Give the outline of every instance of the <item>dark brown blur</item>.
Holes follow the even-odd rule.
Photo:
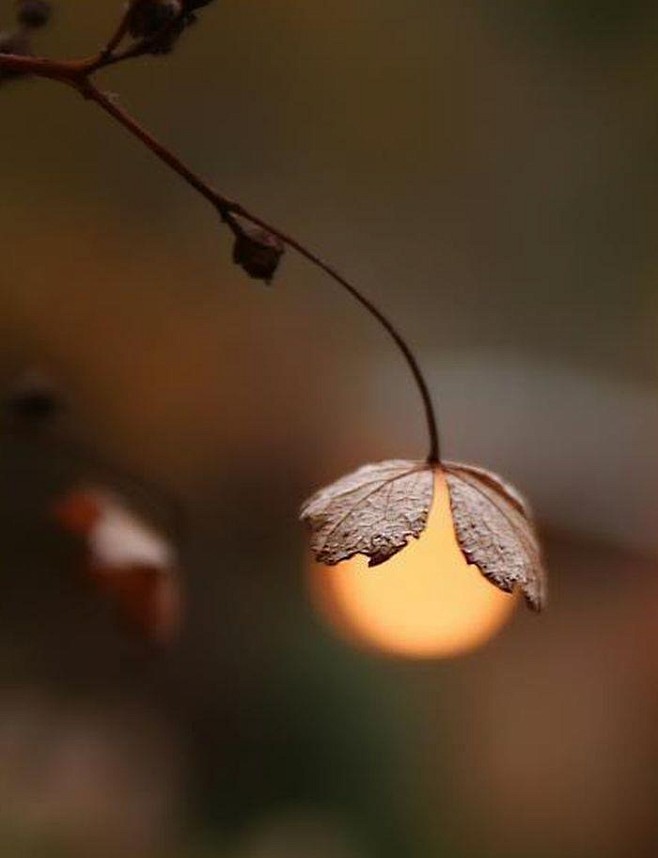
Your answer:
[[[289,253],[271,289],[232,266],[230,237],[208,205],[92,105],[53,82],[20,80],[0,89],[1,234],[0,383],[6,390],[23,370],[37,366],[57,380],[69,403],[62,431],[118,474],[136,474],[154,488],[154,508],[176,496],[186,511],[182,554],[188,618],[178,643],[164,652],[130,635],[80,572],[80,547],[55,525],[52,500],[85,475],[85,462],[4,430],[0,445],[0,854],[20,858],[593,858],[648,858],[657,854],[658,744],[658,171],[658,10],[643,0],[332,0],[217,0],[170,57],[146,59],[103,73],[101,84],[216,187],[319,250],[393,317],[416,351],[435,397],[446,456],[482,464],[507,476],[530,497],[544,533],[551,576],[551,604],[540,618],[520,608],[493,640],[461,657],[413,659],[360,648],[328,625],[309,595],[309,561],[296,510],[310,491],[367,461],[426,455],[422,407],[403,361],[375,323],[320,273]],[[120,0],[62,1],[38,48],[55,56],[87,55],[100,47],[119,15]],[[0,28],[11,20],[11,2],[4,0]]]

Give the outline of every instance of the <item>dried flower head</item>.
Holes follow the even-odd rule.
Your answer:
[[[370,566],[380,565],[405,548],[411,538],[419,538],[426,527],[434,492],[434,468],[426,462],[392,460],[364,466],[318,492],[302,506],[301,517],[311,529],[311,546],[317,560],[328,565],[334,565],[357,554],[367,556]],[[546,602],[546,574],[532,516],[526,503],[516,490],[495,474],[475,466],[446,462],[439,466],[445,472],[456,539],[466,561],[476,566],[490,582],[505,592],[522,591],[529,606],[540,611]]]

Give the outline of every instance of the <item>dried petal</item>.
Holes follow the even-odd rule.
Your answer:
[[[300,517],[312,528],[311,547],[318,561],[330,565],[334,565],[357,554],[362,554],[369,558],[369,566],[376,566],[386,561],[406,546],[411,537],[418,538],[426,526],[434,492],[434,471],[424,462],[400,460],[393,460],[364,466],[318,492],[303,505]]]
[[[544,607],[546,598],[546,574],[543,566],[540,549],[530,511],[525,501],[514,488],[508,485],[496,475],[478,467],[456,463],[443,463],[446,476],[455,531],[461,550],[468,562],[477,565],[483,575],[503,591],[511,592],[518,586],[523,592],[527,602],[532,608],[539,611]]]

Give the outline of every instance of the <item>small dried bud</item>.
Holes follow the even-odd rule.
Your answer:
[[[16,12],[16,16],[19,23],[23,26],[29,28],[40,28],[47,24],[50,18],[52,11],[51,3],[46,0],[18,0]]]
[[[184,8],[180,0],[142,0],[135,4],[130,17],[129,32],[136,39],[148,39],[157,36],[167,25],[172,24],[181,14]]]
[[[276,273],[285,249],[284,245],[278,237],[264,230],[245,227],[241,227],[235,241],[233,253],[233,261],[242,267],[250,277],[262,280],[269,284]]]
[[[11,54],[19,56],[32,56],[32,49],[30,40],[24,32],[11,32],[0,32],[0,54]],[[0,69],[0,84],[8,80],[23,77],[26,73],[5,69]]]

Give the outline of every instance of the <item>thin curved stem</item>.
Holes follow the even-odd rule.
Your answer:
[[[331,278],[340,285],[371,314],[388,333],[404,357],[412,374],[423,403],[430,442],[430,447],[427,457],[427,463],[433,466],[440,462],[440,447],[437,421],[432,400],[427,383],[416,358],[406,340],[389,319],[378,307],[333,267],[292,237],[269,225],[256,216],[242,210],[242,216],[254,223],[261,226],[271,232],[313,264],[321,269]]]
[[[384,313],[349,281],[332,266],[296,239],[216,191],[190,169],[166,147],[159,142],[134,119],[91,82],[87,81],[82,93],[118,121],[217,209],[224,220],[230,221],[235,215],[266,230],[323,271],[344,289],[369,312],[388,333],[406,360],[422,399],[430,442],[430,446],[427,462],[435,466],[440,460],[439,438],[436,417],[428,386],[416,358],[406,340]]]

